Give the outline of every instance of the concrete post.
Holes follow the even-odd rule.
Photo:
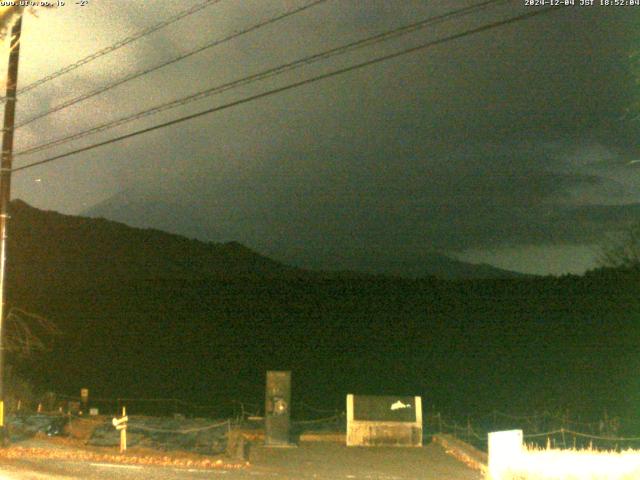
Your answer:
[[[512,430],[508,431],[492,432],[488,434],[488,478],[491,480],[500,480],[507,479],[507,472],[515,467],[523,453],[523,434],[522,430]]]

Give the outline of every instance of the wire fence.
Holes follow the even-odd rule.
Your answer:
[[[210,430],[224,428],[222,429],[230,430],[234,423],[232,420],[226,420],[205,425],[188,428],[164,428],[150,425],[143,423],[133,417],[128,424],[128,428],[132,431],[139,430],[156,433],[189,434],[198,433]]]
[[[80,397],[57,394],[53,396],[55,405],[52,409],[52,402],[45,406],[45,410],[66,410],[74,411],[86,409],[96,409],[102,414],[110,415],[119,413],[124,406],[132,414],[152,416],[167,416],[182,415],[186,417],[234,417],[234,405],[228,402],[222,405],[201,405],[175,398],[133,398],[129,397],[111,398],[90,397],[85,405]]]
[[[125,406],[129,415],[168,417],[203,418],[231,418],[237,421],[251,419],[258,420],[263,418],[264,406],[255,402],[235,400],[219,401],[206,405],[175,398],[141,398],[125,397],[113,398],[89,397],[84,404],[82,397],[50,393],[39,405],[38,410],[45,412],[82,413],[86,415],[94,408],[100,415],[119,415]],[[334,422],[344,417],[344,410],[337,408],[329,408],[312,405],[304,401],[294,401],[291,406],[293,424],[308,424]]]
[[[437,433],[448,433],[486,452],[489,432],[517,429],[522,430],[525,443],[541,447],[562,448],[587,448],[617,451],[640,448],[640,436],[637,429],[637,419],[625,419],[615,416],[610,416],[605,413],[600,420],[588,422],[572,418],[567,414],[548,412],[535,413],[531,415],[514,415],[496,411],[488,415],[474,418],[468,417],[463,421],[456,421],[439,413],[432,413],[425,416],[424,426],[425,436]]]
[[[541,447],[564,448],[590,448],[611,450],[640,449],[640,419],[622,418],[604,413],[600,419],[589,421],[571,416],[566,412],[543,411],[525,415],[512,414],[496,411],[480,416],[468,416],[462,420],[433,411],[428,411],[423,416],[423,433],[426,438],[438,433],[450,434],[486,452],[489,432],[517,429],[523,430],[525,442]],[[50,394],[49,403],[43,410],[53,412],[77,413],[81,408],[97,408],[102,415],[119,415],[124,405],[132,419],[131,427],[162,433],[196,433],[210,429],[224,428],[229,429],[251,422],[260,422],[263,418],[264,406],[259,403],[234,400],[205,405],[174,398],[92,398],[84,405],[80,397],[57,394]],[[292,402],[292,428],[298,431],[310,430],[344,432],[346,428],[346,417],[343,408],[314,405],[302,400]],[[132,420],[137,417],[172,417],[178,419],[219,419],[191,425],[187,422],[173,428],[167,428],[144,421]]]

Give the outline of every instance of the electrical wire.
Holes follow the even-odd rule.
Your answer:
[[[202,111],[116,137],[68,152],[30,163],[11,169],[12,172],[21,171],[94,149],[102,146],[120,141],[196,118],[224,110],[256,100],[274,95],[323,80],[382,62],[461,38],[510,24],[564,8],[565,7],[547,7],[478,27],[424,43],[396,52],[378,57],[356,64],[312,77],[261,93],[252,95],[247,97]]]
[[[188,58],[199,53],[227,42],[241,36],[277,22],[301,12],[322,3],[328,0],[316,0],[297,8],[286,11],[268,19],[241,30],[232,33],[222,38],[217,39],[151,67],[130,74],[114,82],[108,84],[97,89],[64,102],[21,123],[15,126],[14,131],[37,120],[103,93],[128,82],[141,77]]]
[[[491,4],[502,3],[510,0],[489,0],[479,4],[432,17],[379,34],[359,40],[309,56],[236,80],[172,101],[160,105],[125,117],[120,118],[92,128],[19,151],[14,154],[15,157],[31,154],[61,145],[78,139],[123,125],[127,123],[209,97],[226,91],[235,88],[282,74],[291,70],[355,50],[371,46],[375,44],[405,35],[434,24],[448,20],[455,17],[472,13]]]
[[[109,46],[104,48],[85,57],[51,74],[33,82],[24,87],[20,88],[17,93],[19,95],[36,88],[50,81],[74,70],[103,56],[121,48],[135,41],[170,25],[207,7],[221,2],[223,0],[205,0],[205,1],[181,12],[161,22],[144,29]],[[5,102],[6,98],[2,97],[0,101]]]

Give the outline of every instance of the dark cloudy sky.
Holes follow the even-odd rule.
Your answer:
[[[539,273],[581,272],[592,266],[595,246],[604,234],[640,217],[640,161],[636,124],[623,115],[636,95],[629,56],[640,44],[640,8],[575,6],[449,42],[348,73],[15,174],[12,194],[37,207],[75,214],[88,212],[216,241],[236,240],[272,257],[303,265],[332,268],[357,267],[364,258],[388,262],[419,262],[432,250],[516,270]],[[481,2],[474,1],[329,0],[297,15],[208,50],[19,129],[16,134],[17,151],[370,35]],[[222,0],[193,15],[18,97],[18,123],[78,95],[305,3],[301,0]],[[19,81],[23,86],[200,2],[90,0],[86,7],[70,5],[25,17]],[[17,166],[381,55],[531,11],[521,0],[496,4],[464,17],[433,25],[420,31],[146,118],[38,154],[15,157]]]

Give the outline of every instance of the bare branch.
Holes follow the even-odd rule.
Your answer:
[[[43,338],[58,335],[61,333],[55,324],[50,320],[44,317],[13,306],[7,314],[4,344],[4,349],[9,352],[16,353],[22,356],[27,356],[36,351],[46,351],[47,347]]]

